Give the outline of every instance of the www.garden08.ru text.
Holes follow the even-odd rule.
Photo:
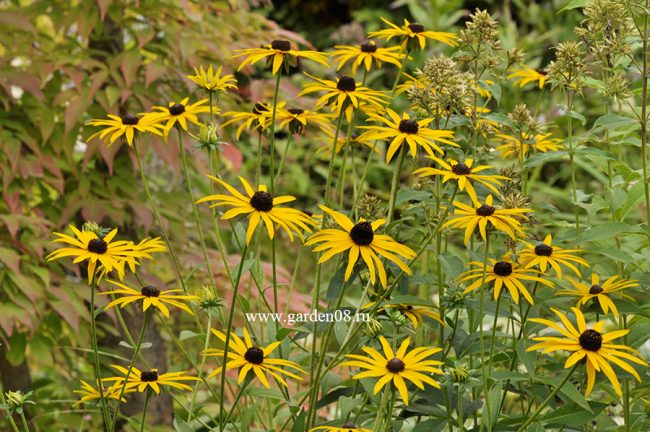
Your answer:
[[[298,323],[312,323],[316,322],[320,323],[341,322],[367,322],[371,319],[369,313],[355,313],[350,310],[345,309],[343,310],[337,310],[333,312],[319,312],[315,309],[310,313],[246,313],[246,319],[250,322],[277,322],[292,326]]]

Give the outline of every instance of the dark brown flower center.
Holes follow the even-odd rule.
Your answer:
[[[592,329],[588,329],[582,333],[579,337],[579,342],[582,348],[588,351],[597,352],[602,346],[602,335],[597,331]]]
[[[286,52],[291,50],[291,45],[289,41],[285,40],[273,40],[271,43],[271,47],[276,50],[280,50],[281,51]]]
[[[593,295],[599,294],[603,292],[604,291],[601,285],[595,284],[590,287],[589,293]]]
[[[386,367],[389,371],[393,373],[397,373],[401,372],[405,369],[405,365],[403,361],[401,359],[397,358],[393,358],[387,362]]]
[[[160,290],[154,286],[148,285],[149,286],[145,286],[141,289],[141,293],[143,296],[150,297],[159,297],[160,293]]]
[[[401,120],[398,127],[399,131],[403,133],[412,134],[417,134],[419,130],[419,126],[417,122],[413,120]]]
[[[299,115],[304,113],[304,110],[299,108],[291,108],[287,110],[290,113],[294,115]]]
[[[337,85],[337,89],[341,91],[350,92],[352,92],[356,90],[356,84],[354,78],[346,76],[343,76],[338,80]]]
[[[96,238],[90,240],[87,247],[88,251],[98,254],[103,254],[107,253],[108,245],[103,239]]]
[[[142,371],[140,377],[141,381],[144,382],[156,382],[158,379],[158,372],[154,370],[152,371]]]
[[[269,192],[257,191],[250,200],[250,204],[255,210],[263,212],[268,212],[272,210],[273,206],[273,196]]]
[[[425,31],[424,26],[418,23],[412,23],[407,27],[414,33],[420,33]]]
[[[469,167],[464,163],[459,163],[452,166],[452,172],[456,174],[457,175],[461,175],[465,176],[470,174],[471,172],[471,168]]]
[[[494,264],[493,271],[496,275],[504,277],[506,277],[512,274],[512,266],[510,263],[506,262],[498,262]]]
[[[252,347],[248,348],[244,355],[245,360],[253,364],[257,365],[262,364],[264,359],[264,355],[263,350],[258,347]]]
[[[185,107],[184,105],[179,103],[175,103],[175,104],[168,108],[170,114],[174,116],[182,115],[185,111]]]
[[[377,47],[374,43],[370,42],[366,42],[360,45],[360,47],[361,51],[365,53],[374,53],[377,51]]]
[[[343,426],[344,429],[355,429],[358,427],[352,422],[346,422]],[[347,431],[350,432],[352,431]]]
[[[260,102],[257,102],[253,107],[252,112],[256,114],[261,114],[264,112],[268,112],[269,110],[269,108],[264,104]]]
[[[125,125],[133,126],[138,124],[139,120],[140,119],[136,116],[131,114],[126,114],[125,116],[121,117],[122,124]]]
[[[550,246],[542,243],[542,244],[537,245],[534,250],[536,255],[541,256],[551,256],[553,252],[553,247]]]
[[[371,244],[374,239],[374,232],[370,223],[365,221],[356,224],[350,231],[349,235],[354,243],[359,246],[367,246]]]
[[[494,214],[496,209],[493,207],[486,204],[483,204],[482,206],[476,209],[476,214],[480,216],[486,217],[490,216]]]

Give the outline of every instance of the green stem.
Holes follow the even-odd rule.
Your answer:
[[[158,208],[153,199],[144,170],[141,157],[137,145],[137,140],[133,140],[133,144],[134,152],[135,153],[141,180],[144,186],[148,201],[155,218],[156,222],[160,228],[166,245],[173,263],[178,278],[185,293],[188,291],[183,277],[178,259],[162,221]]]
[[[388,208],[388,212],[386,216],[386,226],[388,226],[391,222],[396,203],[396,198],[398,186],[399,185],[400,175],[407,149],[408,148],[404,145],[400,148],[400,152],[396,164],[391,183],[391,188],[389,201]]]
[[[95,306],[95,301],[97,286],[96,274],[93,274],[91,280],[91,304],[90,308],[91,316],[91,340],[94,359],[95,378],[96,380],[100,396],[104,429],[108,428],[110,424],[110,419],[106,400],[104,394],[101,373],[101,368],[99,358],[99,354],[97,336]]]
[[[388,404],[388,400],[390,395],[390,386],[392,386],[392,383],[388,383],[384,388],[380,404],[378,408],[373,429],[373,431],[381,431],[382,421],[384,417],[383,414],[386,409],[386,405]]]
[[[574,212],[576,228],[576,238],[580,233],[580,225],[578,201],[577,197],[576,176],[574,158],[575,150],[573,146],[572,108],[573,106],[574,95],[571,91],[567,91],[566,94],[567,101],[568,119],[567,131],[568,135],[571,181]]]
[[[210,337],[211,333],[212,321],[212,315],[210,310],[208,308],[207,313],[208,317],[206,329],[206,333],[204,346],[203,351],[207,350],[209,346]],[[197,381],[194,387],[189,409],[188,412],[188,417],[186,421],[189,424],[193,416],[193,410],[197,395],[200,381]],[[199,379],[203,372],[207,356],[203,355],[200,364],[198,371]]]
[[[484,302],[486,287],[487,264],[489,255],[490,237],[489,232],[486,236],[485,245],[485,250],[483,264],[483,272],[480,295],[479,314],[479,337],[480,347],[481,367],[481,371],[483,379],[483,391],[485,395],[485,402],[484,417],[480,425],[479,431],[482,431],[485,424],[485,417],[487,417],[488,431],[492,429],[492,424],[490,416],[490,405],[488,395],[488,375],[486,370],[483,323],[484,311]]]
[[[258,136],[258,144],[257,146],[258,150],[257,154],[256,173],[257,184],[259,185],[261,182],[261,176],[262,154],[262,139],[263,135],[261,131],[259,131]]]
[[[527,418],[523,425],[519,428],[517,432],[524,432],[531,423],[538,417],[541,412],[548,404],[561,389],[564,385],[569,379],[572,375],[576,369],[581,363],[579,362],[574,365],[566,375],[559,385],[550,393],[544,401],[540,404],[535,412]]]
[[[275,191],[274,177],[275,169],[275,126],[277,107],[277,102],[278,98],[280,81],[281,77],[281,68],[276,75],[276,79],[274,91],[274,97],[273,102],[271,123],[270,128],[270,191],[273,195]]]
[[[648,81],[648,13],[643,13],[642,55],[642,80],[641,127],[642,161],[644,188],[644,193],[646,212],[646,223],[649,239],[650,237],[650,180],[648,177],[648,163],[647,140],[647,129]],[[644,11],[647,11],[650,5],[650,1],[646,0]],[[629,428],[628,421],[625,426]]]
[[[138,356],[139,355],[144,338],[146,328],[150,317],[151,309],[149,309],[145,312],[141,329],[138,339],[138,341],[134,349],[134,353],[131,360],[118,397],[117,402],[112,418],[110,430],[114,432],[116,425],[122,398],[126,389],[127,383]]]
[[[147,388],[144,405],[140,428],[140,432],[144,432],[145,428],[146,417],[149,400],[151,395],[151,391],[149,387],[147,387]]]
[[[342,119],[345,111],[341,108],[337,121],[336,127],[334,135],[328,170],[328,176],[327,176],[325,193],[324,197],[326,207],[329,203],[329,196],[332,177],[333,176],[334,164],[336,157],[336,147],[338,140],[341,127]]]
[[[490,347],[489,360],[488,370],[491,376],[493,358],[494,352],[494,346],[496,330],[499,311],[501,299],[502,295],[499,295],[497,299],[495,314],[492,328],[491,332]]]
[[[24,429],[24,432],[29,432],[30,430],[28,423],[25,416],[24,411],[21,411],[20,414],[22,425]]]
[[[289,154],[291,150],[292,146],[294,142],[293,135],[290,131],[289,134],[287,141],[287,144],[284,152],[281,157],[277,172],[275,176],[275,180],[277,183],[277,181],[281,176],[282,171],[284,166],[287,154]]]
[[[247,387],[251,380],[246,380],[241,386],[238,391],[236,395],[231,408],[224,422],[225,425],[227,425],[231,418],[238,403],[240,399],[243,395],[244,391]]]
[[[463,397],[462,384],[460,384],[458,390],[458,394],[457,398],[458,400],[458,424],[459,432],[463,432],[464,428],[463,409],[463,403],[462,401]]]

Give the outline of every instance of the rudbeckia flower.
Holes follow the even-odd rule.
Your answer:
[[[486,165],[474,166],[474,161],[470,158],[462,162],[449,159],[445,161],[435,157],[429,157],[442,167],[440,169],[428,167],[418,169],[414,173],[422,177],[439,175],[443,176],[442,181],[444,183],[452,179],[457,181],[459,190],[462,191],[466,190],[473,202],[479,201],[471,181],[476,181],[489,189],[495,193],[499,193],[497,186],[502,186],[500,180],[509,180],[509,178],[501,175],[496,175],[478,174],[479,172],[493,168]]]
[[[104,128],[89,137],[88,142],[98,136],[103,141],[108,141],[109,146],[122,136],[125,136],[128,145],[132,146],[136,131],[142,134],[151,133],[155,135],[162,136],[162,130],[164,126],[160,124],[160,120],[146,115],[140,114],[140,117],[134,115],[128,114],[121,117],[114,115],[108,113],[108,119],[93,119],[87,122],[86,125],[97,126],[103,126]]]
[[[591,274],[591,282],[590,284],[567,277],[574,289],[558,291],[556,295],[569,295],[578,299],[578,307],[585,304],[591,300],[597,300],[604,314],[607,314],[611,310],[614,315],[618,318],[618,311],[613,300],[611,298],[613,294],[634,301],[633,298],[621,292],[626,289],[640,286],[636,280],[629,280],[623,279],[618,276],[613,276],[601,283],[600,278],[596,273]]]
[[[394,263],[407,274],[411,274],[411,270],[397,255],[401,256],[409,260],[415,258],[416,254],[412,249],[398,243],[388,235],[376,234],[376,230],[385,223],[385,218],[370,222],[361,219],[356,225],[346,216],[327,207],[321,205],[320,208],[331,217],[343,230],[334,228],[320,230],[307,239],[305,245],[321,244],[314,248],[314,252],[327,251],[319,258],[319,263],[325,262],[336,255],[348,251],[348,262],[345,274],[346,282],[350,277],[354,267],[360,256],[369,269],[371,282],[376,284],[376,273],[383,287],[387,286],[387,277],[385,269],[380,257],[383,257]]]
[[[522,281],[532,281],[540,283],[547,286],[552,287],[553,283],[539,276],[539,271],[528,269],[510,261],[497,261],[493,259],[489,259],[490,264],[485,269],[485,284],[492,284],[494,288],[494,300],[498,299],[504,286],[507,288],[515,303],[519,303],[519,293],[532,305],[534,301],[528,290],[527,290]],[[483,283],[484,266],[482,262],[473,261],[469,264],[475,268],[465,272],[458,277],[458,282],[474,281],[462,292],[466,294],[481,287]]]
[[[297,58],[304,58],[312,60],[325,66],[329,66],[326,54],[314,51],[292,49],[290,41],[284,40],[273,40],[270,44],[263,48],[253,48],[241,50],[237,50],[238,54],[233,57],[247,56],[237,69],[240,70],[247,65],[252,65],[266,58],[272,65],[272,74],[276,75],[280,68],[283,64],[290,65],[295,65]]]
[[[532,82],[536,82],[541,90],[545,83],[546,77],[546,73],[533,69],[523,64],[519,64],[519,69],[516,68],[514,72],[507,76],[507,79],[515,78],[514,84],[519,86],[521,88],[527,84]]]
[[[382,139],[392,139],[388,146],[386,157],[386,163],[389,163],[396,152],[400,149],[402,145],[408,145],[410,153],[414,159],[417,155],[417,146],[422,147],[430,156],[434,156],[434,151],[443,154],[443,150],[434,142],[441,142],[455,147],[459,147],[459,145],[450,140],[454,135],[454,131],[431,129],[427,127],[433,120],[433,118],[429,118],[418,121],[412,120],[407,113],[403,113],[401,117],[391,109],[386,109],[386,112],[390,118],[384,116],[374,115],[370,114],[368,120],[383,123],[387,126],[362,126],[361,129],[370,129],[362,135],[367,139],[373,140]]]
[[[175,306],[193,315],[191,309],[183,302],[191,300],[199,300],[199,296],[189,295],[178,295],[173,293],[181,292],[183,290],[178,289],[162,291],[154,286],[145,286],[140,290],[136,290],[118,282],[109,280],[107,281],[118,288],[110,292],[99,293],[103,295],[116,295],[119,297],[107,304],[104,311],[118,305],[123,308],[132,303],[142,300],[142,308],[143,312],[147,311],[151,306],[161,311],[165,317],[170,318],[170,311],[166,305]]]
[[[192,104],[188,104],[190,98],[186,97],[179,102],[169,102],[168,107],[160,106],[153,106],[155,112],[145,115],[145,118],[152,118],[161,122],[165,122],[164,131],[165,137],[177,122],[183,130],[188,131],[187,121],[196,125],[200,125],[197,114],[209,112],[211,108],[207,105],[208,99],[202,99]]]
[[[335,46],[335,50],[331,54],[337,64],[337,72],[347,63],[352,61],[352,73],[356,74],[359,66],[363,66],[369,72],[374,61],[377,68],[381,68],[382,62],[390,63],[398,67],[402,67],[400,61],[406,57],[405,54],[400,53],[400,47],[395,47],[383,48],[379,47],[373,42],[369,41],[357,46]]]
[[[504,134],[496,134],[494,140],[503,143],[495,148],[496,151],[500,151],[503,159],[508,158],[514,155],[518,157],[525,157],[531,148],[540,152],[545,153],[549,151],[557,151],[562,148],[561,139],[555,138],[548,138],[552,135],[551,133],[543,134],[537,134],[533,136],[529,134],[523,133],[523,144],[520,137]]]
[[[229,206],[233,207],[224,213],[222,219],[229,219],[242,214],[251,214],[246,236],[246,243],[249,244],[253,234],[260,221],[266,226],[270,238],[274,239],[275,229],[275,224],[287,232],[292,241],[294,233],[303,239],[302,231],[311,232],[311,227],[315,226],[315,222],[305,213],[294,209],[279,206],[295,200],[294,196],[283,196],[273,197],[264,185],[259,185],[258,190],[254,191],[248,182],[240,176],[239,179],[243,186],[247,195],[242,194],[234,188],[216,177],[208,176],[226,189],[232,195],[219,194],[206,196],[198,200],[196,204],[211,201],[217,201],[209,207]]]
[[[525,247],[519,255],[521,264],[529,269],[537,265],[543,274],[549,267],[554,269],[558,279],[562,279],[562,273],[561,264],[572,270],[578,277],[581,277],[581,273],[573,263],[579,264],[588,267],[588,262],[574,254],[582,251],[579,249],[564,249],[557,246],[552,246],[552,237],[549,233],[541,244],[534,245],[527,242]]]
[[[377,37],[388,41],[393,38],[403,38],[402,48],[414,49],[419,45],[419,49],[425,49],[427,40],[433,40],[441,42],[450,46],[455,46],[459,45],[456,41],[457,37],[454,33],[440,32],[425,30],[424,26],[415,22],[412,23],[405,19],[402,27],[398,26],[382,17],[382,21],[387,24],[390,28],[368,33],[370,37]]]
[[[322,139],[323,144],[316,150],[316,154],[327,159],[332,153],[332,147],[335,146],[335,154],[339,154],[341,150],[345,147],[346,143],[351,146],[354,145],[364,146],[381,156],[381,152],[378,145],[377,146],[373,140],[369,139],[362,134],[358,135],[353,133],[348,138],[344,134],[340,134],[334,145],[333,143],[334,133],[333,131],[323,130],[323,133],[328,137]]]
[[[546,319],[530,318],[529,321],[541,324],[560,333],[564,337],[550,336],[533,337],[532,339],[541,342],[528,348],[527,351],[542,350],[543,354],[560,350],[572,352],[564,364],[564,368],[570,368],[582,359],[586,359],[587,380],[586,397],[590,394],[595,384],[596,373],[602,371],[609,380],[618,396],[622,396],[621,386],[615,372],[610,363],[614,364],[631,374],[640,382],[640,377],[636,370],[625,360],[644,366],[649,366],[646,362],[632,354],[640,355],[637,351],[627,346],[612,343],[610,342],[628,334],[630,330],[618,330],[607,333],[603,332],[604,321],[597,322],[593,328],[587,328],[585,317],[579,309],[572,307],[577,323],[577,329],[563,313],[555,309],[551,308],[561,321],[561,325]]]
[[[428,317],[444,325],[439,313],[430,306],[405,304],[387,304],[377,308],[377,312],[384,311],[394,310],[398,311],[409,319],[413,325],[413,329],[417,329],[421,325],[425,317]],[[372,308],[377,302],[371,302],[362,307],[364,310]]]
[[[493,200],[492,195],[488,195],[484,203],[479,206],[479,202],[474,204],[478,207],[472,207],[454,200],[454,217],[445,223],[443,227],[449,226],[453,228],[465,228],[464,242],[466,245],[478,225],[481,236],[485,241],[487,234],[486,228],[489,224],[499,231],[503,232],[513,239],[516,239],[516,233],[522,234],[521,222],[514,217],[526,218],[525,214],[532,212],[532,210],[523,208],[503,209],[499,209],[493,206]]]
[[[261,133],[265,131],[270,125],[272,117],[272,105],[264,102],[256,102],[250,112],[236,112],[232,111],[224,112],[223,116],[229,119],[221,124],[222,128],[234,123],[240,123],[236,131],[236,138],[239,139],[243,131],[245,130],[249,132],[253,129]],[[285,100],[281,102],[278,102],[276,109],[276,115],[283,110],[286,105]]]
[[[238,384],[242,383],[251,370],[254,374],[267,389],[270,387],[266,374],[270,375],[283,385],[289,387],[282,375],[298,380],[302,380],[301,376],[295,375],[305,373],[296,362],[277,358],[269,357],[281,343],[280,341],[274,342],[263,348],[254,345],[247,330],[243,328],[244,340],[231,331],[229,350],[226,354],[223,349],[208,349],[204,351],[204,355],[212,355],[223,357],[226,362],[226,370],[239,368]],[[225,344],[226,334],[212,328],[211,332]],[[209,379],[221,373],[223,368],[219,367],[207,377]],[[283,368],[293,369],[294,373]]]
[[[141,393],[149,389],[153,390],[156,394],[160,394],[161,387],[170,387],[182,390],[192,391],[192,387],[182,382],[185,381],[198,381],[199,378],[186,375],[186,371],[159,374],[158,369],[146,370],[140,370],[133,367],[129,374],[128,369],[118,365],[110,365],[124,376],[120,377],[110,377],[102,379],[108,382],[113,381],[121,387],[125,379],[127,380],[125,390],[135,389]]]
[[[302,134],[306,127],[310,125],[315,125],[322,130],[332,131],[334,127],[332,124],[332,119],[335,115],[322,113],[314,111],[293,107],[294,108],[282,109],[277,109],[276,117],[280,123],[280,128],[282,129],[286,128],[290,133]]]
[[[334,104],[334,110],[337,115],[350,104],[352,108],[359,109],[362,103],[366,103],[383,110],[387,97],[384,93],[370,89],[357,83],[354,78],[347,76],[341,76],[336,82],[331,80],[320,79],[308,74],[305,74],[316,81],[316,83],[312,83],[305,86],[303,90],[297,95],[300,96],[316,92],[326,92],[316,101],[316,107],[321,107],[330,103]],[[346,110],[345,114],[348,121],[351,121],[351,110]]]
[[[361,347],[367,356],[351,354],[345,356],[353,360],[342,362],[342,366],[358,367],[367,370],[354,376],[353,379],[371,378],[379,378],[374,387],[374,394],[378,393],[385,385],[392,381],[400,396],[407,406],[409,402],[409,396],[406,381],[410,381],[423,391],[425,383],[437,388],[441,388],[440,384],[428,375],[431,373],[444,374],[437,366],[444,364],[436,360],[425,360],[429,357],[441,351],[441,348],[435,348],[419,347],[407,352],[411,340],[408,336],[395,353],[386,339],[380,335],[379,340],[383,349],[383,355],[373,348],[367,347]]]
[[[78,405],[95,400],[99,400],[101,398],[101,394],[99,390],[83,380],[80,380],[81,384],[81,388],[72,392],[81,395],[81,397],[74,405]],[[119,397],[121,389],[121,384],[116,383],[108,387],[103,387],[102,392],[105,399],[113,399],[117,400]],[[136,390],[131,390],[123,392],[126,394]],[[122,397],[121,402],[126,402],[126,398]]]
[[[212,64],[209,66],[207,72],[204,69],[202,64],[199,69],[194,68],[195,75],[189,75],[186,77],[204,89],[209,92],[215,92],[217,91],[224,92],[228,89],[237,89],[237,82],[233,75],[228,74],[221,76],[222,70],[222,66],[219,66],[215,74]]]
[[[369,429],[357,427],[354,423],[350,422],[346,422],[342,427],[326,426],[320,426],[310,429],[310,432],[324,431],[325,432],[373,432]]]

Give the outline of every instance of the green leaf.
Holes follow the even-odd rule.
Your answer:
[[[174,428],[176,432],[194,432],[195,430],[188,425],[185,421],[177,417],[175,417],[173,423]]]
[[[614,235],[624,233],[640,233],[644,231],[638,226],[632,226],[622,222],[607,222],[591,228],[583,232],[579,237],[576,242],[578,244],[589,241],[597,241],[605,239],[611,239]]]
[[[346,266],[341,266],[336,272],[330,281],[328,287],[326,294],[326,300],[331,301],[337,298],[341,292],[345,283],[344,279]]]
[[[594,123],[592,127],[591,132],[595,133],[611,129],[615,129],[626,126],[636,125],[637,123],[633,118],[627,117],[622,116],[612,113],[601,116]]]
[[[541,418],[541,422],[546,425],[551,424],[558,424],[570,426],[581,426],[587,422],[593,420],[608,404],[592,402],[593,412],[585,410],[574,404],[568,404],[552,411]]]
[[[573,384],[568,380],[562,387],[559,392],[559,394],[563,395],[570,399],[573,402],[581,407],[585,410],[592,412],[591,408],[589,404],[582,393],[579,392]],[[551,378],[543,375],[535,376],[535,380],[549,385],[554,388],[558,386],[563,378]]]
[[[306,420],[305,411],[301,410],[300,414],[297,417],[295,421],[291,430],[291,432],[302,432],[306,430]]]
[[[184,340],[193,338],[202,334],[198,333],[188,330],[183,330],[180,332],[179,339],[179,340],[183,341]]]
[[[567,5],[558,11],[558,15],[559,14],[565,11],[574,9],[579,8],[583,8],[587,6],[588,2],[588,0],[571,0]]]
[[[520,340],[516,346],[516,351],[517,355],[524,365],[529,375],[534,374],[536,366],[537,358],[537,351],[526,352],[527,345],[525,340]]]
[[[501,383],[497,383],[493,385],[488,394],[489,405],[490,419],[493,427],[498,419],[498,414],[499,406],[501,401],[502,393],[502,388]]]
[[[561,150],[563,151],[557,151],[542,153],[537,153],[531,156],[524,162],[524,166],[530,167],[534,167],[542,164],[546,162],[556,160],[560,160],[567,155],[567,151]]]

